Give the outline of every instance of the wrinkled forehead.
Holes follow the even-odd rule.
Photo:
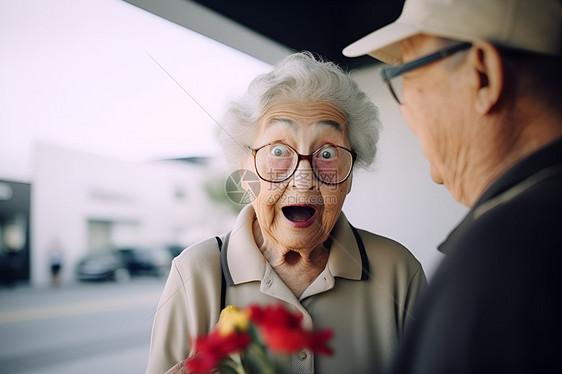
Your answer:
[[[345,114],[336,106],[330,103],[324,102],[309,103],[293,102],[282,102],[274,105],[267,110],[261,118],[259,122],[262,131],[274,125],[283,124],[292,127],[317,125],[320,126],[327,126],[345,135],[346,131],[347,122]]]

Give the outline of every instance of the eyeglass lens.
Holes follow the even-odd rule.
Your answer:
[[[282,143],[274,143],[261,148],[257,151],[255,157],[255,163],[258,174],[262,179],[272,182],[280,182],[289,178],[295,171],[299,162],[299,154],[289,146]],[[310,157],[313,171],[317,179],[324,183],[331,184],[341,183],[347,178],[351,170],[353,162],[353,157],[350,152],[342,148],[331,145],[325,145],[313,153]],[[296,178],[305,177],[296,175]]]

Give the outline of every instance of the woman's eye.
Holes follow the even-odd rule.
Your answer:
[[[336,150],[333,148],[325,148],[321,150],[320,153],[321,158],[326,159],[331,159],[335,157],[336,157]]]
[[[272,147],[270,153],[274,156],[278,157],[282,157],[287,156],[289,152],[288,147],[287,147],[283,145],[276,145]]]

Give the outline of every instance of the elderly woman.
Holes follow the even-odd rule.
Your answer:
[[[231,231],[217,239],[210,238],[183,251],[174,261],[155,317],[147,374],[161,374],[173,367],[179,368],[192,351],[191,341],[197,336],[208,333],[217,323],[223,305],[249,306],[281,303],[291,310],[301,311],[306,327],[332,328],[335,338],[329,343],[336,353],[332,357],[319,356],[305,350],[284,359],[286,373],[378,373],[384,370],[404,331],[413,305],[426,281],[421,265],[406,248],[391,240],[353,227],[341,211],[346,195],[350,192],[354,167],[367,167],[374,160],[379,123],[377,109],[346,73],[332,63],[319,60],[308,53],[296,53],[284,59],[268,74],[258,76],[251,84],[246,94],[232,105],[224,121],[221,141],[227,157],[239,167],[249,170],[260,178],[259,195],[241,211]]]

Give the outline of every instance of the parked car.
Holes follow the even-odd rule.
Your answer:
[[[120,255],[130,273],[133,275],[150,275],[162,277],[167,275],[170,269],[172,258],[171,254],[165,248],[120,248],[116,250]]]
[[[162,277],[167,275],[171,266],[172,256],[166,249],[152,248],[131,248],[121,248],[90,254],[84,257],[79,263],[77,269],[77,275],[78,279],[83,281],[94,280],[112,280],[120,282],[128,281],[131,277],[148,275]]]
[[[113,280],[119,282],[124,282],[130,279],[131,275],[121,255],[114,251],[104,251],[87,255],[78,263],[77,270],[77,278],[82,281],[94,281]]]

